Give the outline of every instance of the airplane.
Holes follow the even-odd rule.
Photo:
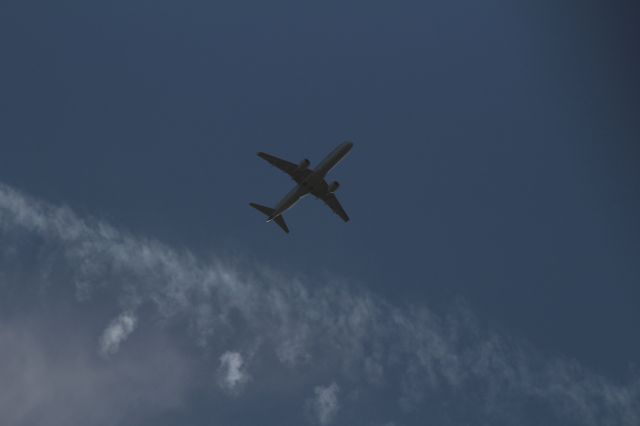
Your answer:
[[[268,207],[254,203],[248,203],[253,207],[267,216],[267,222],[274,221],[284,232],[289,233],[289,228],[284,220],[283,213],[292,207],[302,198],[310,194],[326,203],[343,221],[348,222],[349,218],[336,197],[335,193],[341,185],[336,181],[329,183],[325,180],[325,175],[343,159],[353,146],[353,142],[344,142],[335,149],[314,169],[309,168],[311,162],[307,159],[302,160],[298,165],[263,152],[257,152],[258,156],[289,175],[298,184],[273,208]]]

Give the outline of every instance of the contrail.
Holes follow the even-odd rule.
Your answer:
[[[516,340],[482,329],[472,314],[464,308],[453,308],[445,315],[439,315],[424,306],[394,306],[371,292],[345,282],[314,282],[309,278],[295,278],[262,266],[240,264],[232,259],[203,259],[186,250],[177,250],[154,240],[137,237],[94,219],[78,217],[70,208],[54,206],[28,196],[5,185],[0,185],[0,235],[5,249],[20,253],[21,241],[31,238],[43,240],[60,253],[69,272],[79,301],[87,300],[106,292],[116,295],[121,315],[108,324],[100,340],[101,352],[115,357],[127,338],[135,339],[139,331],[131,331],[146,318],[139,312],[151,310],[161,323],[184,322],[200,348],[221,354],[212,370],[222,371],[220,385],[235,389],[248,388],[259,382],[270,359],[285,371],[302,367],[319,372],[328,378],[309,387],[308,396],[316,395],[320,424],[339,421],[342,412],[348,410],[349,401],[337,401],[353,391],[364,389],[395,395],[399,412],[421,409],[423,402],[435,396],[472,394],[490,415],[500,416],[502,410],[518,410],[501,401],[535,400],[557,416],[580,424],[634,426],[640,424],[640,383],[618,385],[583,368],[578,363],[562,360],[544,360]]]

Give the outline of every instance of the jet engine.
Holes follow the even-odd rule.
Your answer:
[[[328,193],[333,193],[337,191],[340,186],[340,184],[338,181],[334,181],[330,183],[327,189]]]
[[[306,170],[309,166],[310,165],[310,161],[307,159],[303,159],[299,164],[297,167],[298,172],[299,171],[302,171]]]

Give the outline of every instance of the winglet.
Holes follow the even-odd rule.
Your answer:
[[[278,216],[272,219],[271,217],[275,210],[271,208],[254,203],[249,203],[250,206],[256,209],[261,212],[266,216],[271,220],[272,220],[282,229],[287,233],[289,233],[289,229],[282,215],[278,215]]]

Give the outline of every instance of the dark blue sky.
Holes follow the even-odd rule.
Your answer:
[[[481,325],[527,341],[547,359],[570,359],[616,383],[627,383],[640,360],[637,326],[640,322],[640,76],[638,7],[631,2],[581,2],[570,6],[551,1],[324,2],[311,4],[302,2],[109,1],[8,1],[0,4],[0,181],[29,195],[107,222],[115,227],[205,257],[213,255],[270,265],[274,269],[315,279],[348,279],[398,306],[425,305],[444,315],[460,301],[475,313]],[[246,205],[250,201],[273,206],[292,186],[290,179],[254,156],[262,150],[296,162],[308,157],[313,165],[346,138],[356,142],[352,153],[330,175],[342,183],[338,196],[353,220],[346,225],[316,200],[306,199],[285,215],[293,233],[286,235]]]

